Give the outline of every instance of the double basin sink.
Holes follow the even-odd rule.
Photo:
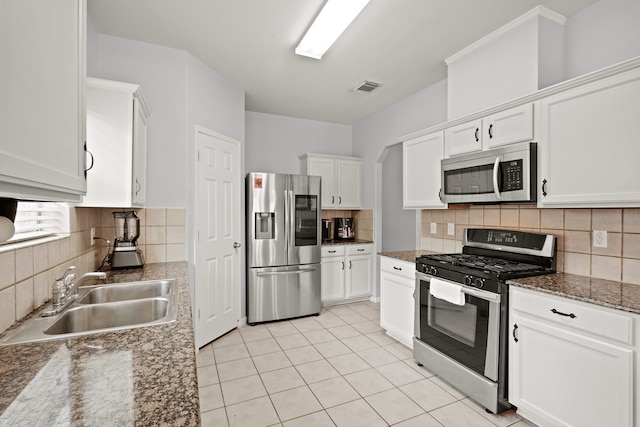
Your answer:
[[[100,332],[106,332],[168,323],[176,320],[178,307],[178,291],[175,279],[158,280],[95,285],[78,287],[78,298],[65,310],[55,316],[42,317],[38,314],[19,327],[0,341],[0,345],[4,345],[35,342],[61,338],[66,338]]]

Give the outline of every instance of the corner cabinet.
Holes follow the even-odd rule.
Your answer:
[[[410,348],[413,348],[415,302],[413,297],[415,288],[415,264],[408,262],[387,257],[381,255],[380,260],[380,326],[386,330],[387,334]]]
[[[372,291],[372,275],[371,271],[372,265],[372,244],[348,244],[346,245],[328,245],[322,246],[321,270],[321,298],[323,305],[329,305],[359,300],[368,299]]]
[[[0,71],[0,197],[56,201],[79,201],[86,190],[85,173],[85,114],[84,93],[86,70],[86,0],[70,0],[55,2],[44,0],[27,1],[3,1],[0,6]]]
[[[634,426],[634,412],[638,411],[637,376],[634,365],[637,354],[633,347],[637,340],[637,315],[569,299],[511,286],[510,290],[509,329],[509,401],[518,408],[519,414],[541,426],[579,426],[583,427],[616,426]]]
[[[541,123],[542,133],[540,140],[542,147],[541,167],[539,175],[540,184],[539,205],[545,207],[640,207],[640,169],[637,164],[640,157],[640,69],[634,69],[573,88],[540,100]]]
[[[322,204],[322,209],[362,209],[362,160],[358,158],[317,154],[306,154],[299,157],[301,161],[301,173],[305,175],[314,175],[322,177],[322,188],[321,192]]]
[[[147,120],[150,115],[139,85],[94,78],[87,78],[87,148],[92,158],[92,166],[87,175],[87,191],[81,206],[102,207],[144,207],[146,192],[146,166]]]
[[[444,133],[442,131],[403,141],[403,209],[444,209],[448,206],[440,200],[441,178],[441,162],[444,152]]]

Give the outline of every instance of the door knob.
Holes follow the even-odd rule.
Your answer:
[[[234,242],[233,246],[234,248],[238,248],[242,246],[241,243],[235,242]]]

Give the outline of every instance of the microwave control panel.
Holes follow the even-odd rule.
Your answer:
[[[511,191],[522,190],[524,185],[523,178],[523,159],[509,161],[501,163],[502,177],[502,182],[500,187],[502,192]]]

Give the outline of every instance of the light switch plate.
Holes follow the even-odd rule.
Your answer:
[[[453,236],[455,233],[455,224],[453,223],[448,223],[448,235]]]
[[[437,234],[437,223],[433,222],[431,223],[430,224],[430,233],[433,234]]]

